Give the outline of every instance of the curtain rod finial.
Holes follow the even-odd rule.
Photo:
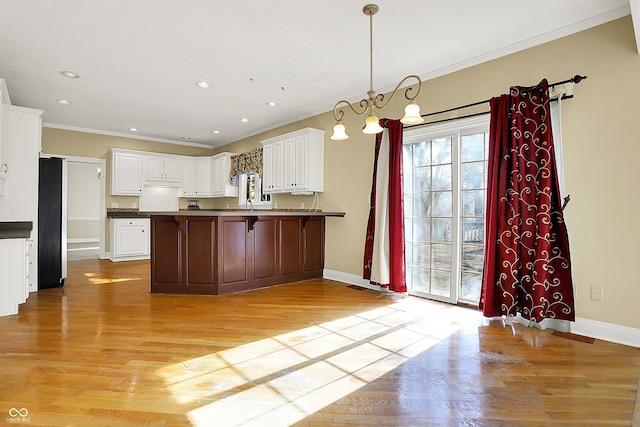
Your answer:
[[[584,76],[576,75],[571,79],[572,81],[572,82],[577,84],[581,82],[583,80],[587,78],[587,76]]]

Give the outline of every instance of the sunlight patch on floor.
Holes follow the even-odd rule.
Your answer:
[[[158,372],[165,380],[177,403],[193,406],[187,417],[194,426],[220,425],[231,426],[286,426],[297,422],[379,378],[462,328],[460,317],[467,321],[478,321],[480,314],[467,309],[459,313],[451,313],[455,308],[445,308],[408,298],[383,307],[232,348],[162,368]]]
[[[91,284],[99,284],[120,283],[134,281],[139,281],[143,279],[140,277],[118,278],[117,279],[111,278],[104,278],[97,274],[93,273],[84,273],[85,276]]]

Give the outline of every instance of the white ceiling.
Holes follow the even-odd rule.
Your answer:
[[[185,143],[182,137],[189,135],[191,143],[215,147],[330,110],[339,99],[360,100],[369,88],[369,18],[362,13],[363,2],[340,0],[231,0],[0,0],[0,77],[6,80],[12,104],[44,110],[44,121],[49,126]],[[374,57],[374,89],[378,92],[390,91],[406,74],[418,74],[425,80],[622,17],[637,9],[638,0],[376,0],[381,10],[373,17]],[[81,78],[69,79],[59,73],[64,70],[76,71]],[[205,80],[213,86],[200,90],[194,83]],[[68,99],[72,105],[58,105],[57,99]],[[267,100],[279,103],[275,108],[266,106]],[[128,130],[131,126],[140,129],[136,135]],[[240,123],[239,118],[249,118],[249,123]]]

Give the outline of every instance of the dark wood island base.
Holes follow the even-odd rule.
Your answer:
[[[173,213],[151,214],[151,293],[221,295],[275,285],[323,277],[325,216],[343,216],[343,213],[327,214],[312,214],[253,213],[247,215],[241,213],[214,215],[203,212],[185,214]]]

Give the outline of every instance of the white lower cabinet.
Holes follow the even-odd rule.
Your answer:
[[[0,239],[0,270],[2,273],[0,276],[0,316],[12,315],[18,313],[18,306],[26,301],[28,294],[28,243],[26,239]]]
[[[150,256],[150,220],[147,218],[112,218],[110,226],[111,248],[111,261],[117,261],[148,259]]]

